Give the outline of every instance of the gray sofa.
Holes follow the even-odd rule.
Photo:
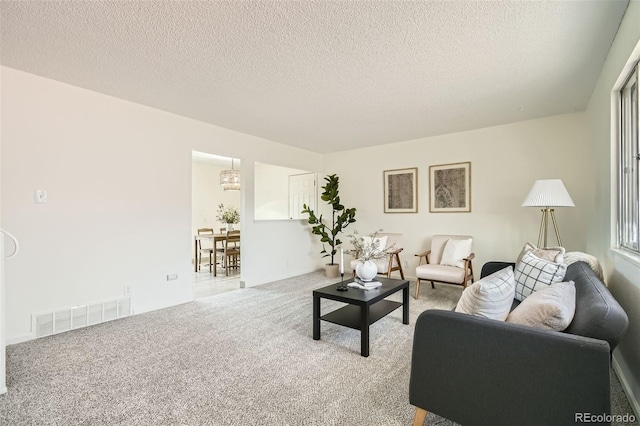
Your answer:
[[[427,410],[463,425],[521,425],[550,426],[575,425],[581,413],[610,415],[610,355],[626,331],[628,324],[627,315],[586,262],[576,262],[568,266],[565,281],[574,280],[576,288],[576,312],[571,324],[564,332],[548,331],[449,311],[427,310],[418,317],[415,327],[410,380],[410,403],[417,407],[415,424],[420,424]],[[482,267],[481,278],[512,264],[504,262],[489,262]],[[590,424],[610,424],[606,422]]]

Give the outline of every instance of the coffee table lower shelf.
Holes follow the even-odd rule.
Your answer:
[[[355,305],[347,305],[341,308],[320,317],[320,319],[325,321],[355,329],[360,330],[362,329],[362,307]],[[370,306],[369,311],[369,325],[370,325],[387,315],[402,305],[402,303],[393,301],[383,300]]]

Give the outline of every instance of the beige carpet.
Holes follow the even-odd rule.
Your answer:
[[[452,309],[460,295],[461,288],[449,286],[422,289],[420,300],[410,299],[411,325],[403,325],[400,309],[371,326],[371,355],[367,358],[360,357],[360,332],[322,321],[322,340],[312,340],[312,290],[330,283],[320,272],[215,296],[203,300],[7,347],[7,375],[8,393],[0,397],[0,425],[377,425],[411,425],[414,409],[407,401],[413,326],[419,313],[430,308]],[[449,421],[430,414],[427,425],[452,425]],[[322,300],[322,312],[326,313],[342,304]]]

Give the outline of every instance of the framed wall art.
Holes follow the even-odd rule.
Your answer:
[[[471,212],[471,162],[458,163],[430,166],[430,212]]]
[[[418,213],[417,182],[418,168],[407,168],[405,169],[386,170],[383,172],[384,184],[384,213]]]

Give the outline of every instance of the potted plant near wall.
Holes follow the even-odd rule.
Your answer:
[[[320,237],[323,247],[321,252],[323,257],[331,257],[331,263],[325,266],[326,275],[329,277],[337,277],[339,274],[339,264],[334,262],[334,258],[337,252],[337,247],[342,244],[339,235],[348,225],[356,221],[355,216],[356,212],[356,208],[346,208],[341,204],[339,194],[339,179],[337,175],[333,174],[325,177],[326,184],[322,187],[323,191],[321,196],[321,200],[326,202],[332,209],[332,218],[330,224],[326,224],[321,213],[319,217],[304,203],[302,213],[307,213],[309,216],[308,223],[312,225],[312,233]],[[325,245],[329,245],[328,250]]]
[[[219,204],[216,217],[218,221],[226,225],[228,231],[233,229],[233,225],[239,223],[240,219],[240,215],[238,209],[234,206],[229,206],[225,208],[223,204]]]

